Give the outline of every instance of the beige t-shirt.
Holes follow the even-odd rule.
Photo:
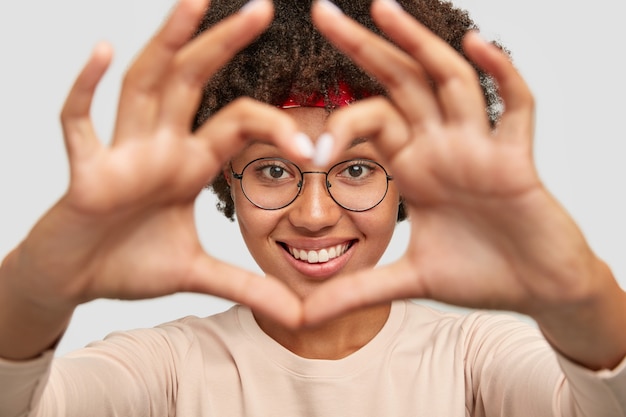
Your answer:
[[[225,312],[208,318],[189,317],[154,328],[115,333],[105,339],[62,358],[53,358],[52,351],[33,361],[17,362],[0,361],[0,416],[60,416],[69,417],[132,416],[231,417],[244,416],[267,417],[368,417],[414,416],[437,417],[490,416],[516,417],[572,416],[607,417],[626,416],[626,359],[616,370],[595,372],[580,368],[554,353],[538,331],[527,324],[505,316],[482,313],[463,315],[439,312],[409,301],[395,301],[386,325],[368,344],[348,357],[338,360],[315,360],[298,357],[267,336],[257,325],[250,310],[238,305]]]

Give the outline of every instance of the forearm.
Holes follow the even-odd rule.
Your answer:
[[[534,317],[546,337],[555,349],[571,360],[587,368],[594,370],[614,368],[626,357],[626,294],[614,279],[610,270],[604,262],[597,260],[594,267],[594,288],[590,288],[589,293],[578,301],[560,309],[539,314]]]
[[[25,277],[21,276],[19,265],[19,249],[15,249],[5,258],[0,266],[0,358],[12,360],[23,360],[36,357],[44,351],[54,346],[63,333],[71,317],[73,308],[62,308],[54,309],[35,302],[31,294],[27,293],[25,289],[28,285]]]

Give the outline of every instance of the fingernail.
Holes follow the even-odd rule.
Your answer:
[[[307,159],[312,159],[315,153],[315,149],[313,144],[310,138],[305,134],[300,132],[296,134],[294,138],[295,140],[296,147],[301,156]]]
[[[318,4],[323,7],[328,11],[334,14],[338,15],[343,13],[340,8],[333,3],[329,0],[317,0]]]
[[[403,10],[402,6],[395,0],[379,0],[383,3],[392,8],[394,8],[398,10]]]
[[[250,0],[240,8],[239,12],[241,13],[245,13],[253,9],[260,4],[268,0]]]
[[[330,157],[333,147],[334,142],[334,138],[329,133],[325,133],[320,135],[317,141],[316,145],[315,154],[313,158],[313,162],[316,166],[323,167],[329,163]]]
[[[484,37],[480,31],[476,29],[471,29],[473,30],[468,31],[466,35],[474,36],[477,40],[479,40],[484,43],[491,43]]]

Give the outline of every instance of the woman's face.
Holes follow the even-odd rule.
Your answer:
[[[333,201],[324,185],[324,175],[305,174],[305,185],[300,195],[289,206],[276,210],[263,210],[253,205],[244,195],[238,180],[233,179],[228,173],[239,226],[249,251],[264,272],[281,280],[302,297],[326,280],[338,275],[374,266],[382,256],[393,234],[398,212],[399,196],[393,181],[389,181],[389,189],[383,201],[371,210],[360,212],[353,212],[342,208]],[[303,107],[285,110],[296,120],[301,130],[312,138],[317,138],[324,130],[327,114],[324,109]],[[356,141],[351,147],[343,152],[336,161],[331,161],[327,167],[316,167],[309,163],[300,165],[301,171],[326,171],[337,162],[355,158],[369,159],[380,162],[380,157],[372,144],[367,141]],[[253,142],[231,161],[234,172],[240,173],[249,161],[264,157],[283,157],[282,151],[268,143]],[[301,255],[304,250],[307,260],[303,260]]]

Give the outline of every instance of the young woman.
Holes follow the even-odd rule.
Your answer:
[[[0,415],[4,416],[257,415],[617,416],[625,414],[626,299],[607,266],[591,251],[577,226],[541,184],[532,161],[533,99],[527,87],[501,49],[480,39],[466,14],[440,1],[392,1],[298,2],[256,0],[252,2],[214,1],[206,15],[204,0],[183,0],[129,70],[124,83],[112,145],[103,147],[93,132],[88,112],[93,93],[110,59],[109,48],[100,44],[70,91],[62,116],[71,173],[69,190],[5,259],[0,272]],[[179,291],[206,292],[241,303],[214,317],[182,319],[153,328],[115,334],[63,358],[53,359],[53,350],[78,304],[97,298],[150,298]],[[202,250],[196,235],[193,206],[196,196],[211,179],[227,217],[235,214],[248,249],[267,276],[262,278],[216,260]],[[406,301],[416,296],[459,305],[522,312],[536,320],[539,330],[509,318],[479,312],[464,316],[438,312]],[[412,234],[406,252],[395,264],[375,269],[399,221],[409,216]]]

